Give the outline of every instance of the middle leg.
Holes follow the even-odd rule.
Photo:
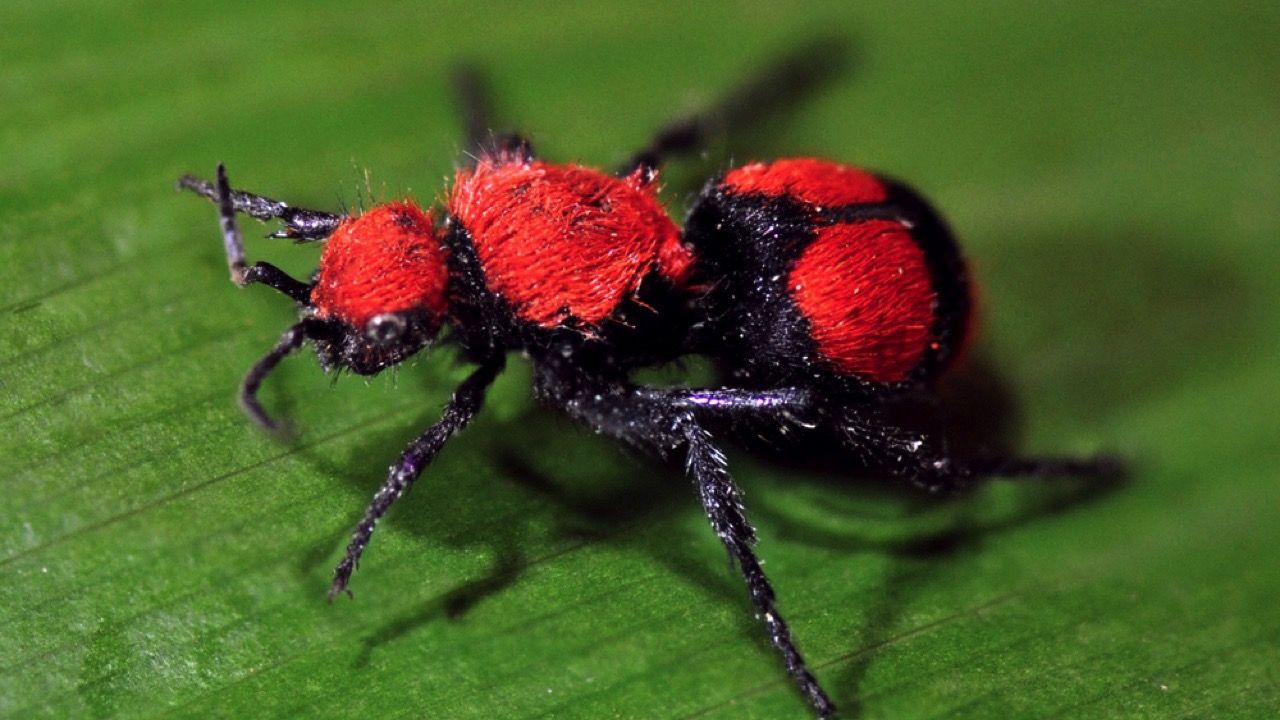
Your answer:
[[[770,640],[800,692],[821,719],[834,717],[837,709],[807,665],[794,640],[788,625],[777,606],[775,592],[753,548],[757,536],[747,517],[739,489],[728,471],[726,457],[692,410],[669,402],[666,398],[646,396],[648,389],[597,380],[576,372],[565,364],[539,363],[536,388],[541,399],[602,434],[629,445],[668,458],[683,448],[686,472],[695,483],[705,515],[736,566],[740,569],[757,616],[764,622]]]

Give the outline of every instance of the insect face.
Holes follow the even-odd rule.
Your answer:
[[[448,279],[445,256],[431,216],[409,202],[381,205],[359,216],[344,220],[327,242],[310,296],[310,315],[323,323],[310,334],[323,367],[347,369],[368,376],[406,359],[428,345],[438,333],[447,307],[446,294]]]

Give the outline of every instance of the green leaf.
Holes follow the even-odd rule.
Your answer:
[[[998,483],[951,502],[892,493],[852,472],[821,473],[736,452],[731,458],[762,536],[760,549],[803,650],[848,717],[1111,718],[1274,717],[1280,702],[1279,545],[1280,169],[1280,17],[1275,4],[858,3],[605,4],[173,4],[7,3],[0,16],[0,356],[0,639],[0,715],[11,717],[805,718],[811,715],[785,676],[683,477],[626,455],[532,405],[522,362],[500,380],[482,417],[451,445],[381,527],[353,584],[355,601],[324,602],[332,566],[390,460],[433,418],[466,369],[442,352],[373,381],[328,381],[303,357],[289,359],[265,386],[264,401],[299,429],[293,443],[254,430],[232,402],[238,378],[292,320],[290,304],[261,287],[238,292],[227,280],[212,206],[172,190],[177,176],[227,163],[235,184],[310,207],[354,206],[369,184],[375,196],[436,198],[463,148],[446,81],[450,66],[469,57],[491,74],[499,114],[531,133],[545,156],[612,166],[665,120],[709,100],[775,52],[814,36],[847,33],[859,46],[858,67],[793,113],[702,159],[677,162],[666,177],[672,211],[726,160],[812,153],[881,169],[916,183],[952,218],[981,279],[983,328],[968,375],[984,381],[958,394],[955,435],[995,438],[1032,453],[1120,452],[1133,460],[1131,481],[1105,494],[1064,483]],[[249,254],[305,276],[318,250],[253,239]]]

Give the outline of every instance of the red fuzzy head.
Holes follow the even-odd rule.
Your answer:
[[[490,289],[505,300],[519,319],[549,328],[559,325],[594,326],[611,316],[621,303],[635,296],[644,277],[655,272],[680,285],[689,277],[693,260],[691,252],[681,243],[679,232],[656,198],[654,185],[637,174],[621,179],[581,166],[485,158],[474,168],[459,171],[448,202],[448,211],[470,235]]]
[[[839,372],[888,383],[903,381],[923,358],[931,338],[935,297],[923,251],[902,225],[894,221],[874,220],[823,227],[797,260],[788,278],[788,287],[800,311],[808,321],[812,338],[825,361]]]
[[[761,194],[771,197],[790,197],[814,206],[831,207],[859,203],[878,203],[887,200],[887,190],[879,179],[867,172],[827,161],[809,158],[782,159],[771,163],[754,163],[729,171],[721,183],[737,194]]]
[[[345,219],[328,240],[320,262],[318,279],[312,291],[311,300],[320,318],[335,318],[361,331],[371,319],[379,314],[426,310],[436,319],[442,317],[446,308],[446,288],[448,277],[444,254],[431,217],[411,202],[383,204],[359,216]]]

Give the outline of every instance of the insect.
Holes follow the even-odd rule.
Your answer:
[[[177,185],[217,203],[230,275],[237,285],[265,284],[296,301],[301,317],[247,373],[238,396],[249,417],[269,431],[281,428],[256,398],[263,380],[288,355],[310,342],[325,370],[373,375],[429,347],[447,324],[464,360],[477,366],[457,387],[438,421],[418,436],[396,461],[358,525],[335,573],[329,596],[344,592],[378,521],[419,477],[448,440],[472,421],[510,352],[521,352],[533,364],[535,397],[599,433],[654,455],[683,462],[713,529],[744,577],[752,604],[797,688],[820,718],[833,717],[837,709],[801,656],[753,547],[757,540],[715,435],[742,425],[832,435],[866,465],[932,490],[953,489],[981,476],[1103,475],[1115,469],[1107,458],[957,458],[936,438],[888,423],[881,411],[895,399],[926,392],[964,344],[971,311],[969,272],[949,229],[932,207],[907,185],[862,170],[808,157],[735,167],[705,184],[681,230],[656,196],[658,173],[667,159],[699,148],[722,127],[741,122],[813,83],[827,57],[808,47],[780,61],[703,112],[664,127],[616,173],[540,159],[523,136],[493,134],[477,74],[460,72],[458,84],[472,155],[458,170],[442,208],[423,208],[409,200],[378,205],[362,213],[340,214],[302,208],[232,188],[221,164],[212,182],[185,175]],[[282,223],[269,237],[326,242],[317,272],[306,283],[265,262],[248,264],[236,214]],[[691,354],[708,355],[720,368],[720,384],[704,388],[649,387],[632,381],[634,372]]]

